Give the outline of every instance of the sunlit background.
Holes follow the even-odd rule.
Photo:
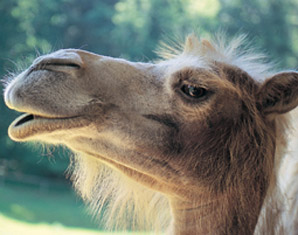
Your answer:
[[[201,36],[206,38],[218,31],[224,31],[228,37],[241,33],[246,33],[251,44],[268,54],[269,60],[277,61],[276,68],[298,69],[298,0],[140,0],[0,0],[0,76],[2,77],[12,72],[17,73],[27,66],[36,56],[62,48],[79,48],[95,52],[100,54],[146,62],[156,58],[155,50],[161,41],[172,39],[180,39],[185,35],[194,31]],[[1,97],[0,104],[0,234],[46,234],[98,234],[103,233],[102,225],[92,219],[80,200],[72,190],[69,181],[65,180],[69,152],[65,149],[56,148],[44,149],[35,144],[23,144],[12,142],[7,135],[7,129],[9,124],[18,114],[6,108]]]

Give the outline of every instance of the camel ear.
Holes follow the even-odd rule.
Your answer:
[[[196,51],[200,48],[200,44],[199,39],[193,34],[191,34],[186,38],[183,51],[184,54],[195,53],[195,51]]]
[[[205,39],[202,39],[201,41],[193,34],[192,34],[187,37],[185,42],[184,47],[183,53],[186,54],[205,55],[209,53],[214,52],[216,51],[214,47],[211,42]]]
[[[279,73],[268,79],[263,84],[258,92],[257,97],[258,106],[259,110],[265,114],[282,114],[290,111],[295,108],[298,104],[298,72],[291,71],[289,72],[285,72]]]

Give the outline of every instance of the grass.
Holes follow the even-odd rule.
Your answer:
[[[23,183],[15,182],[6,182],[1,184],[0,185],[0,235],[30,235],[103,235],[123,235],[127,234],[144,235],[149,235],[153,233],[131,232],[110,232],[100,231],[102,230],[87,212],[86,208],[81,200],[67,184],[63,184],[58,187],[55,185],[50,186],[45,189],[32,185],[27,185]]]
[[[17,221],[17,220],[6,217],[1,214],[0,215],[0,234],[3,235],[20,235],[18,234],[27,235],[41,235],[39,234],[46,235],[98,235],[103,234],[107,235],[113,233],[109,233],[93,231],[85,229],[73,228],[65,227],[58,223],[50,224],[44,223],[32,224],[21,221]]]
[[[80,228],[65,227],[58,223],[52,224],[42,223],[36,224],[32,224],[20,221],[15,220],[4,216],[0,213],[0,234],[3,235],[21,235],[19,234],[26,235],[67,235],[126,235],[131,234],[131,235],[135,234],[140,235],[151,235],[148,233],[141,233],[115,232],[94,231]]]
[[[75,227],[82,227],[92,229],[98,229],[98,225],[92,219],[90,215],[88,215],[86,208],[83,203],[67,185],[57,190],[50,188],[46,190],[42,190],[38,187],[15,183],[7,183],[0,186],[0,212],[4,216],[29,223],[34,224],[46,223],[51,224],[60,224],[64,226]]]

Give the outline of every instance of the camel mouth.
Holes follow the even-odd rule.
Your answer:
[[[34,136],[39,135],[37,136],[44,135],[48,135],[59,130],[71,129],[71,128],[83,126],[85,124],[83,120],[84,120],[82,116],[58,117],[48,117],[27,113],[20,116],[12,122],[8,129],[8,133],[11,138],[16,141],[25,141],[29,140],[33,138],[34,140]]]
[[[32,114],[25,114],[21,116],[17,119],[15,124],[13,125],[16,127],[20,126],[21,125],[26,123],[27,122],[34,120],[34,115]]]

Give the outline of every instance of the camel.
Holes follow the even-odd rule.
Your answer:
[[[210,40],[200,39],[192,33],[179,48],[164,47],[160,51],[161,60],[153,62],[131,62],[124,59],[108,57],[77,49],[63,49],[37,58],[30,67],[7,83],[4,94],[6,104],[9,108],[25,113],[11,124],[8,131],[10,138],[16,141],[35,141],[56,145],[65,145],[73,151],[70,168],[72,182],[77,191],[96,214],[104,209],[103,221],[108,227],[138,231],[142,229],[153,230],[158,234],[164,233],[173,234],[298,234],[298,180],[297,141],[298,137],[292,116],[297,115],[298,95],[298,72],[290,71],[274,72],[273,66],[265,62],[263,55],[255,53],[246,44],[244,37],[240,36],[227,42],[221,36]]]

